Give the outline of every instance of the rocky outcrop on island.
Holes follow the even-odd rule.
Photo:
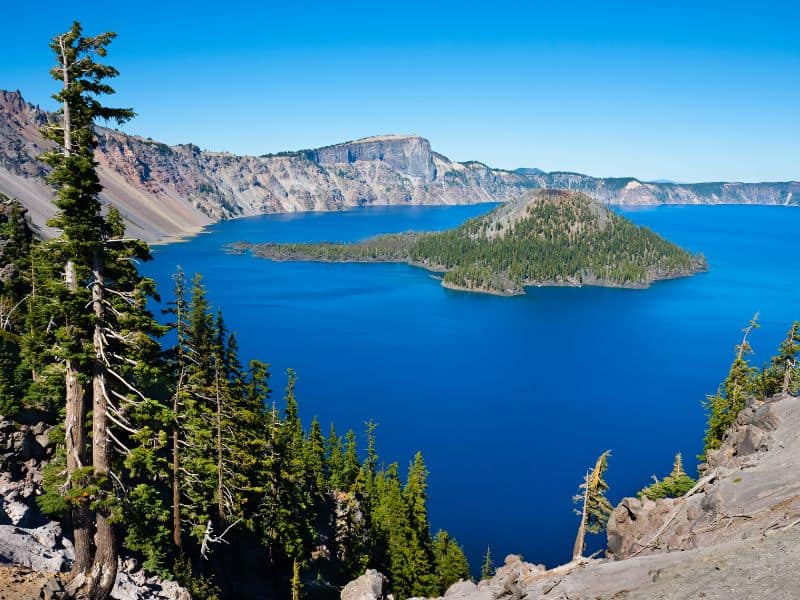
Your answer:
[[[578,560],[549,570],[511,554],[491,578],[478,583],[462,582],[454,585],[444,596],[445,600],[543,599],[714,599],[723,600],[761,598],[794,600],[800,596],[800,578],[796,575],[800,560],[800,398],[785,394],[762,401],[750,400],[727,435],[720,449],[710,454],[702,477],[684,497],[652,501],[626,497],[615,509],[608,524],[607,558]]]
[[[475,161],[455,162],[433,151],[428,140],[416,135],[383,135],[314,149],[259,156],[240,156],[228,153],[204,151],[192,144],[172,146],[98,126],[98,149],[96,154],[103,191],[101,200],[118,208],[126,219],[130,234],[152,241],[190,233],[214,221],[236,217],[281,212],[335,210],[365,205],[458,204],[510,200],[533,188],[580,190],[605,203],[632,204],[712,204],[735,203],[764,204],[800,204],[800,182],[766,183],[714,183],[692,184],[648,183],[632,178],[597,178],[570,172],[544,172],[537,169],[500,170]],[[41,137],[39,130],[54,120],[54,116],[26,102],[19,92],[0,91],[0,192],[20,200],[43,235],[53,234],[44,224],[54,214],[51,191],[44,179],[49,169],[36,158],[53,145]]]

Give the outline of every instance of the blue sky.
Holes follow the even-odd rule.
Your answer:
[[[800,179],[800,37],[797,33],[800,6],[787,2],[546,2],[434,2],[251,2],[179,3],[166,1],[128,3],[50,3],[46,10],[37,4],[16,2],[2,9],[5,25],[0,42],[0,89],[20,89],[29,101],[50,107],[55,84],[46,74],[51,62],[47,41],[75,19],[83,21],[87,35],[110,29],[120,34],[107,59],[121,70],[115,103],[134,107],[139,116],[125,130],[170,143],[194,142],[203,148],[253,154],[318,146],[380,133],[417,133],[430,139],[434,149],[456,160],[475,159],[502,168],[530,167],[578,171],[600,176],[633,176],[684,181]]]

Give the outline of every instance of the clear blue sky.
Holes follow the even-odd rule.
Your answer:
[[[573,170],[600,176],[633,176],[684,181],[800,179],[800,8],[796,2],[674,1],[667,2],[497,1],[315,2],[163,2],[46,3],[10,2],[2,10],[4,25],[0,45],[0,88],[21,90],[29,101],[52,107],[48,40],[77,17],[90,35],[107,29],[119,32],[108,59],[121,70],[116,103],[134,107],[139,117],[125,129],[170,143],[193,142],[204,148],[254,154],[318,146],[380,133],[417,133],[430,139],[435,150],[458,160],[477,159],[494,166]]]

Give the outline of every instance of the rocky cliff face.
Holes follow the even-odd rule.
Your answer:
[[[800,398],[786,395],[759,402],[751,400],[727,435],[720,449],[711,454],[703,476],[694,488],[682,498],[653,501],[625,498],[609,518],[607,559],[583,559],[552,569],[525,562],[517,555],[509,555],[493,577],[478,583],[458,582],[444,595],[445,600],[544,599],[691,599],[698,598],[726,600],[743,598],[800,599],[800,580],[796,575],[800,557]],[[370,600],[386,598],[386,588],[377,574],[369,572],[342,594],[343,600]]]
[[[436,180],[436,170],[429,141],[417,136],[386,135],[367,138],[352,142],[330,146],[310,151],[308,157],[319,165],[333,167],[339,164],[350,164],[361,161],[378,161],[383,162],[392,169],[406,173],[409,177],[421,179],[430,182]]]
[[[530,188],[556,188],[583,191],[604,202],[625,204],[712,203],[800,204],[800,182],[764,183],[654,184],[631,179],[600,179],[573,173],[546,173],[537,169],[497,170],[478,162],[458,163],[432,151],[428,141],[418,136],[383,135],[316,149],[255,157],[203,151],[191,144],[172,146],[98,127],[99,145],[97,155],[104,202],[117,206],[128,221],[129,233],[151,241],[191,232],[211,222],[241,216],[281,212],[342,209],[354,206],[404,204],[461,204],[512,199]],[[0,91],[0,192],[18,198],[45,235],[53,233],[43,226],[53,213],[52,192],[43,180],[48,170],[36,157],[52,145],[42,139],[38,131],[54,117],[25,101],[19,92]]]
[[[663,552],[707,547],[734,539],[756,538],[771,532],[790,529],[800,524],[800,398],[788,396],[775,398],[763,403],[753,401],[739,414],[736,426],[730,431],[721,448],[710,454],[704,476],[692,492],[682,498],[653,500],[626,498],[615,510],[608,525],[608,552],[611,557],[619,559]]]

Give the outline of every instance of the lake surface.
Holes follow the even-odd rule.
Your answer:
[[[165,301],[170,297],[171,275],[179,264],[188,273],[203,272],[212,303],[223,308],[228,325],[237,332],[244,359],[259,357],[272,364],[274,397],[280,400],[288,366],[298,371],[298,399],[306,424],[316,414],[325,426],[334,420],[340,433],[351,427],[360,432],[366,419],[377,420],[380,459],[405,465],[420,448],[430,469],[430,516],[433,528],[447,528],[464,546],[475,569],[488,543],[499,563],[508,552],[522,553],[528,560],[552,565],[569,560],[578,521],[571,502],[583,475],[602,451],[612,449],[608,478],[613,503],[669,472],[675,452],[682,451],[688,470],[693,471],[702,444],[704,413],[701,403],[725,375],[742,328],[755,311],[760,311],[762,328],[751,339],[761,361],[771,356],[793,319],[800,319],[800,208],[747,206],[661,207],[620,212],[688,248],[706,254],[712,271],[689,278],[659,283],[647,290],[588,288],[532,288],[526,297],[503,298],[445,290],[427,272],[404,265],[281,263],[223,253],[222,246],[229,242],[355,240],[381,233],[448,228],[492,208],[488,205],[460,207],[396,207],[359,209],[346,212],[264,216],[221,223],[189,241],[156,248],[156,259],[144,269],[156,279]],[[597,535],[590,548],[597,548],[605,540]]]

